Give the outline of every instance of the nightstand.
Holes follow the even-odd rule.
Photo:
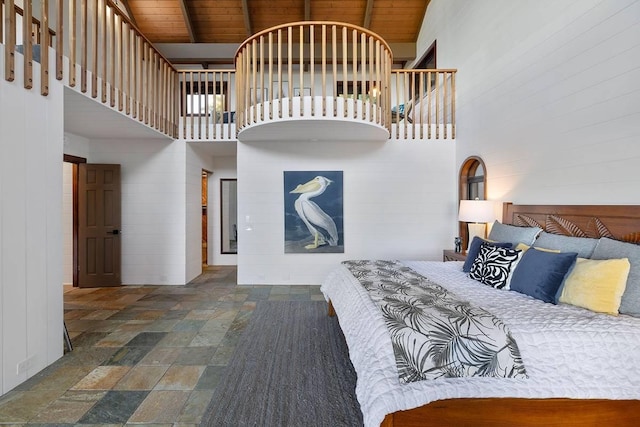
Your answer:
[[[444,262],[449,261],[465,261],[467,256],[466,252],[456,252],[453,250],[445,250],[447,249],[443,250],[443,260]]]

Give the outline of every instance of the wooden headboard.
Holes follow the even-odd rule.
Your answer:
[[[521,226],[538,226],[550,233],[569,236],[599,238],[605,237],[633,243],[640,244],[640,205],[517,205],[510,203],[503,203],[503,223]]]

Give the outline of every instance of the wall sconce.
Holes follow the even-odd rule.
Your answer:
[[[495,220],[495,211],[494,202],[485,200],[477,200],[461,200],[459,208],[459,222],[467,222],[469,235],[467,246],[467,250],[474,236],[482,238],[486,238],[486,223]]]

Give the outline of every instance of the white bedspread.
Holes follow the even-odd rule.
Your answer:
[[[331,300],[348,344],[350,357],[358,376],[356,392],[364,417],[365,426],[379,426],[386,414],[420,406],[436,400],[455,398],[483,397],[640,399],[640,319],[627,316],[610,316],[571,306],[547,304],[516,292],[493,289],[469,278],[461,270],[462,262],[404,262],[404,264],[472,303],[484,308],[503,320],[509,328],[519,347],[529,379],[467,378],[443,379],[404,384],[399,381],[391,342],[381,315],[367,293],[345,267],[341,266],[331,273],[320,287],[326,298]]]

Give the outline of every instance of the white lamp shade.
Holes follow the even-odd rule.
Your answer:
[[[459,210],[459,222],[482,223],[492,222],[495,218],[495,206],[493,201],[481,200],[461,200]]]
[[[467,251],[475,235],[485,239],[486,231],[486,223],[494,220],[495,218],[494,202],[483,200],[460,200],[459,217],[459,221],[468,223],[468,228],[469,234],[467,244],[468,244]]]

